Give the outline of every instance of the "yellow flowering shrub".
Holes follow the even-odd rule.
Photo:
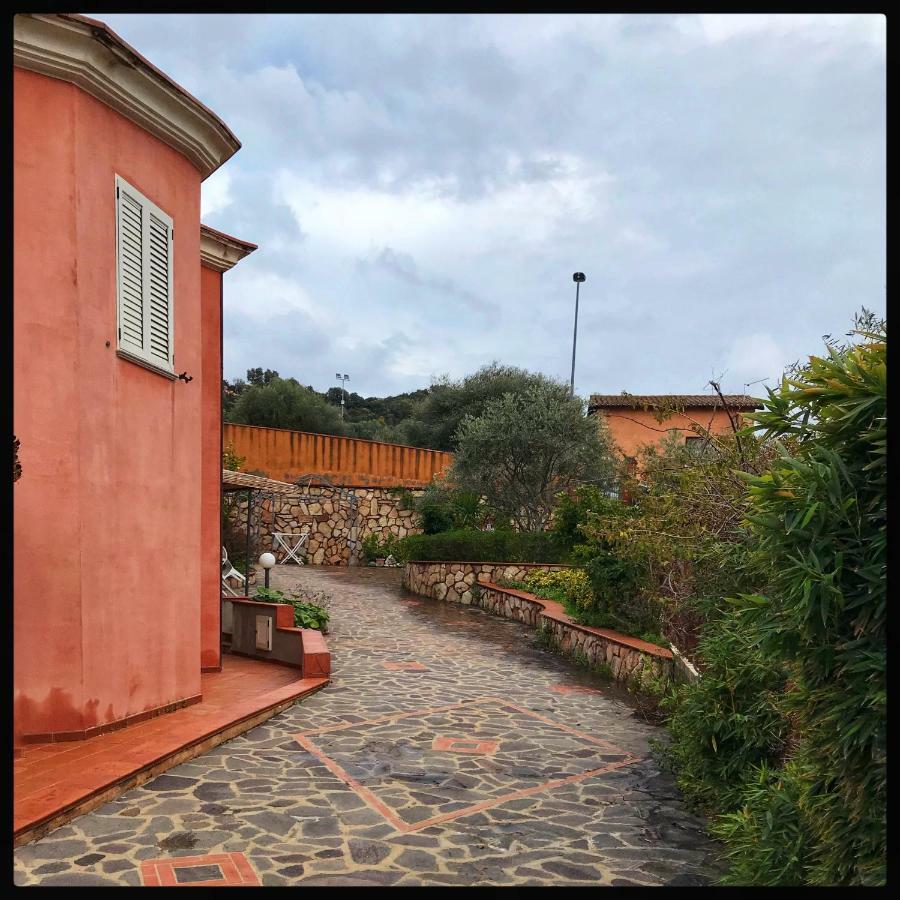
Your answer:
[[[582,569],[566,569],[557,571],[533,570],[523,580],[530,591],[542,596],[548,596],[561,602],[568,600],[578,609],[583,609],[591,606],[594,602],[594,597],[588,577]]]

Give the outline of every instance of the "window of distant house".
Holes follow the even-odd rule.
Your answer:
[[[173,219],[122,178],[116,175],[117,309],[118,355],[170,376],[174,375],[173,329]]]
[[[685,439],[685,446],[687,451],[693,455],[700,456],[705,453],[708,445],[708,441],[705,437],[697,436],[687,436]]]

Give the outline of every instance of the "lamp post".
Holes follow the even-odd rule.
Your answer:
[[[341,418],[343,421],[344,415],[344,409],[345,401],[344,397],[345,391],[345,384],[348,379],[349,381],[349,375],[345,374],[336,373],[335,378],[342,383],[341,406]]]
[[[582,283],[587,279],[583,272],[575,272],[572,276],[576,286],[575,322],[574,327],[573,340],[572,363],[570,385],[570,396],[574,396],[574,379],[577,335],[577,327],[580,283]]]
[[[264,580],[265,588],[268,589],[269,587],[270,569],[276,564],[276,556],[270,552],[263,552],[259,558],[259,564],[264,570]]]

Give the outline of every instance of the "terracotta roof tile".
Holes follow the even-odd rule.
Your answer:
[[[673,406],[681,408],[713,408],[722,406],[722,402],[716,394],[694,395],[636,395],[623,393],[616,395],[592,395],[589,400],[589,412],[609,408],[657,408],[661,406]],[[761,401],[747,395],[723,395],[728,407],[743,410],[753,410],[761,407]]]
[[[222,489],[228,491],[241,490],[258,490],[270,493],[291,493],[298,490],[298,485],[226,469],[222,469]]]

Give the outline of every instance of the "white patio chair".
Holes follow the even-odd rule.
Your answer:
[[[234,577],[239,579],[241,586],[245,581],[245,576],[235,569],[228,559],[226,548],[222,545],[222,571],[221,582],[224,590],[233,596],[241,596],[240,593],[232,588],[227,579]]]

